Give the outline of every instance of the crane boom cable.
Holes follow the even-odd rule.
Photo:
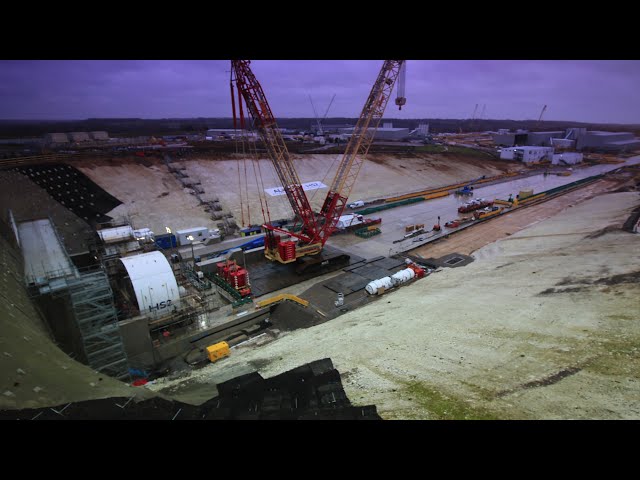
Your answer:
[[[387,60],[380,71],[378,77],[364,106],[351,138],[346,148],[340,165],[331,186],[331,191],[348,197],[356,177],[351,173],[354,165],[359,169],[363,159],[358,159],[358,154],[365,156],[374,137],[375,131],[370,131],[371,123],[376,130],[381,119],[396,80],[403,61],[397,61]],[[354,172],[357,176],[358,171]]]
[[[244,153],[244,147],[243,149],[243,162],[244,170],[245,190],[247,210],[247,215],[248,217],[247,222],[250,227],[251,225],[251,212],[250,210],[251,204],[249,200],[249,188],[248,184],[247,165],[247,157]],[[243,138],[243,144],[249,140],[244,137]]]
[[[404,60],[386,60],[382,67],[366,101],[348,144],[329,191],[319,214],[323,217],[322,225],[313,240],[324,244],[333,232],[342,213],[370,146],[372,142],[403,64]]]
[[[306,232],[301,237],[307,240],[309,234],[313,236],[317,230],[315,216],[310,206],[292,162],[281,134],[262,88],[249,67],[250,60],[232,60],[232,67],[235,71],[237,83],[244,99],[250,114],[254,121],[254,125],[262,139],[292,208],[295,214],[302,219]]]
[[[335,98],[336,94],[334,94],[328,106],[322,119],[323,122],[326,118],[332,104]]]
[[[253,151],[251,156],[252,158],[252,163],[256,185],[258,188],[258,196],[260,204],[263,217],[263,222],[267,223],[271,221],[266,197],[264,194],[264,184],[262,178],[262,174],[259,168],[259,160],[257,152],[257,147],[254,145]],[[256,170],[256,162],[258,165],[258,170]],[[267,211],[265,215],[265,206]],[[258,171],[259,173],[259,178],[258,175]]]
[[[322,128],[321,123],[314,105],[312,99],[311,95],[309,93],[309,99],[313,110],[317,125],[318,129],[318,135],[321,135],[322,133]]]
[[[244,211],[242,193],[242,187],[240,167],[240,159],[236,162],[238,174],[238,187],[240,200],[241,220],[243,227],[245,226],[244,215]],[[235,140],[236,148],[236,154],[239,154],[238,141],[237,136]]]
[[[385,60],[359,117],[353,133],[338,167],[330,189],[319,212],[314,214],[276,121],[268,103],[262,87],[249,67],[250,60],[232,60],[232,68],[235,72],[239,95],[243,98],[254,126],[258,132],[295,216],[294,224],[302,223],[302,229],[297,233],[295,228],[286,230],[270,223],[265,225],[268,231],[265,241],[265,257],[285,263],[294,261],[301,256],[318,254],[336,227],[337,222],[345,207],[346,203],[373,139],[405,60]],[[278,232],[299,239],[298,243],[287,240],[281,241]],[[396,104],[401,107],[407,101],[402,97],[397,97]],[[263,182],[259,161],[260,182]]]
[[[232,105],[233,121],[234,131],[235,149],[237,155],[238,151],[237,127],[236,108],[234,91],[233,78],[233,69],[231,69],[230,76],[230,85]],[[240,201],[241,221],[242,225],[245,226],[244,217],[244,211],[242,195],[242,188],[240,172],[240,163],[238,160],[237,164],[238,176],[238,185]],[[242,100],[240,96],[238,99],[241,104]],[[244,144],[243,149],[244,151]]]

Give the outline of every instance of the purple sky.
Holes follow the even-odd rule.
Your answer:
[[[543,119],[614,123],[640,123],[640,61],[446,61],[408,60],[406,89],[407,104],[400,113],[390,102],[385,118],[470,118],[478,103],[478,116],[486,103],[484,118],[505,119],[537,119],[544,104],[549,105]],[[63,61],[47,60],[43,61],[0,61],[0,119],[81,119],[93,117],[127,117],[150,118],[185,117],[231,117],[229,86],[229,60],[119,61]],[[335,60],[256,60],[251,67],[263,87],[276,117],[313,117],[313,112],[307,96],[311,94],[318,113],[323,114],[333,94],[337,94],[328,116],[357,117],[383,61]]]

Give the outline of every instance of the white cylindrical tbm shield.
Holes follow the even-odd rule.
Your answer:
[[[411,268],[406,268],[392,275],[391,278],[394,286],[404,283],[414,278],[415,274],[414,270],[410,269]]]
[[[377,294],[379,289],[382,288],[388,289],[392,287],[393,283],[391,277],[386,276],[380,279],[374,280],[366,285],[365,289],[369,294],[373,295]]]

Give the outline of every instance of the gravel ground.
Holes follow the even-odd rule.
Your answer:
[[[348,397],[358,403],[375,404],[383,418],[394,419],[589,419],[639,419],[640,367],[638,308],[640,269],[640,236],[618,230],[632,209],[640,203],[638,192],[606,194],[566,209],[558,214],[473,253],[477,260],[464,268],[448,269],[387,295],[379,301],[316,327],[281,334],[277,339],[267,336],[254,343],[236,348],[230,358],[194,372],[189,379],[157,381],[151,388],[157,390],[174,387],[184,381],[211,382],[228,372],[256,368],[265,378],[310,361],[329,356],[342,375]]]

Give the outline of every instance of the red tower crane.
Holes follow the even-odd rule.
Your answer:
[[[343,212],[354,184],[377,129],[403,65],[404,60],[385,60],[364,106],[323,204],[319,212],[313,212],[263,90],[250,68],[250,60],[232,60],[232,82],[234,76],[239,96],[244,100],[254,125],[264,143],[296,218],[301,224],[301,230],[297,232],[282,229],[269,223],[263,225],[266,231],[265,244],[265,255],[268,259],[282,263],[288,263],[299,260],[303,268],[308,265],[326,262],[325,258],[319,255],[324,245],[335,229],[339,218]],[[240,121],[244,123],[241,99],[239,99]],[[283,240],[279,233],[292,237],[298,240]],[[235,103],[232,86],[231,90],[235,123]],[[404,99],[398,105],[404,105]]]

